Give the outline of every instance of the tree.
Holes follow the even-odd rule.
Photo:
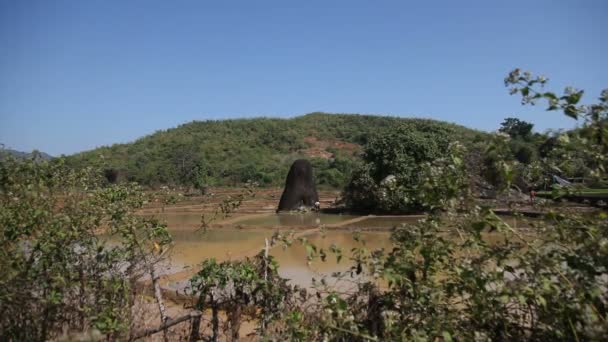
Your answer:
[[[189,176],[189,181],[192,186],[201,192],[201,195],[205,195],[207,191],[208,185],[209,187],[208,173],[207,169],[204,164],[201,162],[194,166],[192,171]]]
[[[510,118],[505,118],[498,131],[508,134],[513,139],[519,138],[524,139],[528,138],[531,134],[534,125],[525,121],[520,120],[516,118],[508,117]]]
[[[354,171],[351,180],[344,190],[344,201],[353,209],[363,211],[401,213],[414,212],[443,207],[452,196],[457,196],[456,192],[450,190],[446,191],[451,186],[437,182],[438,178],[449,179],[459,190],[463,190],[464,166],[461,162],[463,150],[454,144],[455,134],[449,129],[433,125],[410,125],[406,124],[381,132],[370,139],[364,150],[364,164]]]

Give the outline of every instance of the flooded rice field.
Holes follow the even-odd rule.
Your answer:
[[[352,248],[366,248],[371,251],[380,248],[390,249],[390,235],[388,231],[393,225],[405,222],[415,222],[413,218],[407,217],[384,219],[377,217],[317,213],[295,214],[276,214],[272,213],[247,215],[232,217],[216,223],[212,228],[205,231],[200,229],[201,214],[186,212],[172,212],[155,215],[160,219],[166,222],[173,238],[173,243],[169,256],[169,263],[159,270],[165,277],[164,287],[174,290],[183,290],[187,285],[188,280],[203,260],[213,258],[219,261],[236,260],[253,256],[264,248],[266,239],[270,239],[277,231],[286,235],[290,234],[294,237],[304,237],[313,244],[327,251],[333,245],[339,246],[343,252],[342,260],[339,264],[335,255],[328,252],[325,263],[318,259],[308,263],[305,247],[296,241],[288,248],[278,245],[270,249],[270,253],[280,265],[279,274],[294,284],[310,288],[312,277],[318,279],[324,275],[347,270]],[[359,240],[355,241],[352,230],[363,226],[359,223],[366,220],[377,221],[374,226],[381,228],[377,231],[364,231],[359,234]],[[326,230],[319,229],[327,226]]]
[[[167,208],[162,211],[145,211],[143,215],[154,215],[166,223],[173,237],[173,245],[171,249],[168,263],[158,271],[162,274],[162,286],[170,292],[183,291],[188,285],[188,280],[198,270],[197,265],[206,259],[213,258],[219,261],[236,260],[253,256],[264,248],[265,239],[270,239],[277,231],[297,237],[305,237],[308,241],[327,252],[326,262],[316,259],[311,262],[307,260],[306,248],[296,240],[288,249],[278,245],[270,249],[270,253],[279,264],[279,274],[293,284],[308,288],[312,287],[312,278],[319,279],[325,276],[328,284],[344,288],[344,283],[336,284],[329,275],[335,272],[348,271],[353,250],[365,247],[369,252],[382,248],[386,252],[391,251],[390,230],[394,227],[403,224],[412,224],[425,217],[424,215],[397,216],[364,216],[340,214],[314,213],[274,213],[276,206],[276,194],[269,193],[250,202],[245,202],[238,212],[226,218],[220,218],[212,224],[210,229],[200,230],[202,214],[210,215],[210,211],[195,203]],[[329,252],[332,244],[342,249],[342,261],[337,263],[336,255]],[[517,226],[524,224],[520,219],[508,218],[508,223]],[[486,236],[488,241],[497,242],[494,236]],[[353,237],[353,231],[358,231],[359,240]],[[325,204],[329,206],[330,200],[325,200]]]

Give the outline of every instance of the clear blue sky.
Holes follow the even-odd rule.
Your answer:
[[[113,143],[128,142],[147,134],[194,120],[259,116],[288,117],[315,111],[383,114],[437,118],[484,130],[495,130],[505,117],[514,115],[536,124],[537,130],[574,126],[573,121],[537,108],[520,107],[518,98],[509,96],[503,84],[504,75],[516,66],[548,76],[557,91],[570,84],[587,90],[586,101],[595,100],[601,89],[608,87],[608,1],[529,1],[208,1],[56,1],[0,0],[0,142],[10,148],[27,151],[36,148],[58,156]]]

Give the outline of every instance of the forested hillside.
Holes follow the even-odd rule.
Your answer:
[[[466,144],[481,138],[484,133],[453,124],[432,120],[365,115],[313,113],[289,119],[267,118],[203,121],[196,121],[155,133],[128,144],[117,144],[69,156],[67,160],[70,165],[78,167],[89,165],[101,166],[106,169],[109,177],[124,180],[136,181],[144,185],[157,186],[162,184],[199,187],[210,185],[236,185],[251,180],[264,185],[278,185],[282,183],[291,162],[302,157],[310,159],[315,167],[317,182],[320,186],[341,187],[347,182],[354,164],[360,159],[361,148],[371,136],[382,133],[386,129],[405,124],[413,130],[425,131],[431,128],[441,128],[451,133],[448,139],[458,140]]]

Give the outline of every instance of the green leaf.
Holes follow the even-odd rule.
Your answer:
[[[556,95],[554,93],[550,92],[545,92],[547,93],[543,93],[542,96],[548,99],[552,100],[556,100],[558,99]]]
[[[580,100],[582,97],[583,93],[582,89],[581,91],[574,93],[567,97],[567,102],[572,105],[576,105]]]
[[[307,255],[308,258],[312,258],[314,250],[313,251],[313,247],[314,246],[306,244],[308,245],[304,246],[306,247],[306,251]]]
[[[578,112],[575,106],[573,105],[569,105],[564,109],[564,113],[568,116],[574,119],[578,119]]]
[[[538,295],[537,299],[540,304],[545,308],[546,308],[547,304],[545,299],[543,298],[545,297],[539,296]]]
[[[521,294],[517,296],[517,298],[520,304],[522,304],[522,305],[526,303],[526,298],[522,295]]]

